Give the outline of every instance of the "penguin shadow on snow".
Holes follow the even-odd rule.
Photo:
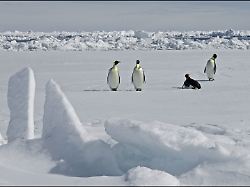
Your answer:
[[[194,89],[190,87],[189,87],[175,86],[174,86],[171,88],[178,89]],[[214,80],[202,79],[198,79],[195,81],[202,82],[214,82]],[[195,88],[194,90],[196,90]]]
[[[172,86],[172,88],[185,90],[190,89],[194,90],[194,89],[187,87],[185,88],[181,86]]]
[[[171,88],[178,89],[192,89],[190,88],[184,88],[181,86],[174,86]]]
[[[189,87],[175,86],[174,86],[171,88],[178,89],[183,89],[184,90],[188,89],[195,90],[199,90],[197,89],[196,89]]]
[[[109,89],[85,89],[82,91],[87,92],[122,92],[135,91],[134,89],[129,89],[119,90],[113,91]]]
[[[196,81],[200,82],[213,82],[211,80],[205,79],[201,79]]]

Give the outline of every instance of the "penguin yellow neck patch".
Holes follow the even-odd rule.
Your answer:
[[[136,68],[139,69],[142,67],[138,64],[136,64]]]
[[[118,71],[118,68],[115,64],[112,69],[116,71]]]

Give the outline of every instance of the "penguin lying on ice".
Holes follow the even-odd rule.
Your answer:
[[[185,75],[186,79],[182,87],[182,88],[186,88],[199,89],[201,88],[201,86],[198,81],[195,80],[189,77],[191,76],[188,74],[187,74]]]
[[[143,69],[140,64],[140,61],[138,60],[136,60],[136,65],[133,70],[132,77],[132,82],[136,91],[141,91],[144,83],[145,83],[145,75]]]
[[[120,83],[120,79],[119,70],[117,66],[120,62],[119,61],[115,61],[113,67],[109,69],[108,75],[107,78],[107,83],[112,91],[117,91],[117,89]]]

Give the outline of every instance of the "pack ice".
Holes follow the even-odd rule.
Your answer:
[[[19,71],[9,78],[8,89],[8,104],[10,111],[10,120],[7,132],[8,141],[14,140],[18,138],[25,139],[34,139],[34,108],[35,86],[35,80],[33,70],[28,67]]]

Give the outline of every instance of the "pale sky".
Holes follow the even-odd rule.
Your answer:
[[[58,31],[81,32],[82,31],[109,31],[134,30],[157,31],[186,31],[197,30],[202,31],[231,29],[238,30],[250,30],[249,17],[250,19],[250,1],[72,1],[20,1],[0,1],[0,32],[9,31],[26,31],[30,30],[47,32]]]

